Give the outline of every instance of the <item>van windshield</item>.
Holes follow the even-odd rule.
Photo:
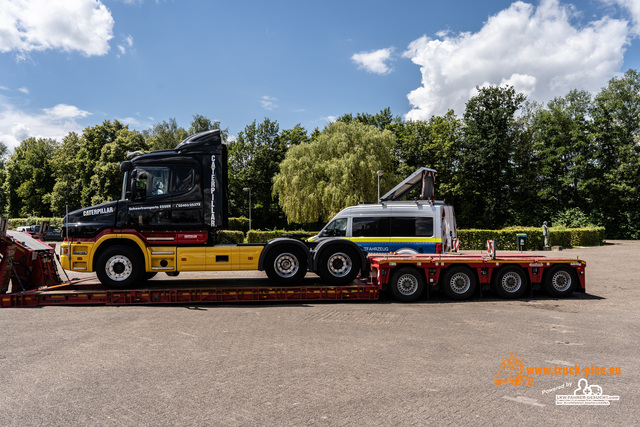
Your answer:
[[[336,236],[345,237],[347,228],[347,218],[338,218],[330,222],[325,228],[322,234],[324,236]]]

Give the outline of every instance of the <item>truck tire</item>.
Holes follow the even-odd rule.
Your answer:
[[[546,293],[553,297],[560,298],[566,297],[572,294],[577,285],[578,279],[573,269],[566,265],[559,264],[555,265],[545,272],[543,282],[543,288],[545,289]]]
[[[287,245],[273,247],[266,256],[264,268],[268,276],[271,280],[283,285],[297,285],[304,278],[307,272],[308,264],[307,257],[303,250],[294,246]]]
[[[391,277],[390,286],[395,299],[402,302],[412,302],[417,300],[422,296],[424,289],[424,278],[420,271],[411,267],[404,267],[395,271]]]
[[[527,280],[525,273],[519,266],[507,265],[500,267],[495,278],[494,287],[496,291],[502,298],[513,299],[521,297],[526,290]]]
[[[326,282],[333,285],[346,285],[351,283],[357,276],[361,268],[359,259],[356,253],[351,247],[341,245],[333,245],[326,248],[319,254],[318,271],[318,275]]]
[[[462,300],[470,298],[475,293],[476,287],[476,278],[471,269],[467,266],[455,265],[448,268],[442,282],[441,287],[449,298],[456,300]]]
[[[142,281],[144,272],[144,264],[139,254],[132,248],[125,246],[113,246],[104,250],[97,259],[96,269],[96,273],[101,283],[108,288],[117,289],[126,289]]]
[[[145,272],[143,275],[143,280],[146,281],[151,279],[157,275],[157,272]]]

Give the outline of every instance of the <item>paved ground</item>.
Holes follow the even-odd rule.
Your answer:
[[[32,309],[0,309],[0,426],[55,425],[446,425],[478,424],[497,425],[637,425],[640,413],[640,357],[637,352],[640,335],[640,242],[618,241],[600,248],[579,248],[561,253],[587,260],[587,294],[560,301],[537,294],[534,299],[508,301],[492,298],[455,303],[441,298],[406,305],[387,300],[374,303],[341,303],[203,306],[47,307]],[[620,396],[608,406],[555,406],[556,395],[572,395],[583,375],[532,375],[533,385],[495,385],[494,378],[503,358],[516,351],[526,367],[621,367],[621,375],[592,375],[587,378],[589,385],[599,385],[605,395]]]

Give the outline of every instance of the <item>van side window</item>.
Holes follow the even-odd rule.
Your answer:
[[[391,217],[391,236],[396,237],[431,237],[433,234],[433,217]]]
[[[389,217],[354,217],[352,223],[352,237],[389,237]]]
[[[323,235],[328,236],[337,236],[342,237],[346,236],[347,224],[347,218],[340,218],[336,219],[327,225],[323,234]]]

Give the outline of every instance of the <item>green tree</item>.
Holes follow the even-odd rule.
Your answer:
[[[51,139],[35,138],[31,137],[23,141],[16,148],[6,165],[6,178],[4,184],[5,193],[8,200],[7,213],[13,217],[31,214],[38,216],[51,216],[51,211],[46,199],[47,194],[51,192],[53,188],[51,157],[57,146],[57,142]]]
[[[251,187],[253,226],[257,228],[272,228],[284,222],[284,215],[278,205],[277,200],[272,195],[272,179],[279,169],[279,164],[284,158],[289,142],[281,137],[278,123],[265,118],[263,122],[257,125],[256,120],[239,133],[235,141],[230,144],[229,149],[229,208],[231,216],[248,216],[248,194],[242,190]],[[299,133],[295,129],[286,135],[295,136]]]
[[[588,92],[573,90],[564,97],[559,97],[548,103],[547,108],[540,110],[534,124],[534,141],[533,148],[538,158],[538,172],[540,177],[538,198],[543,209],[542,214],[547,220],[559,212],[574,208],[588,208],[592,201],[583,186],[592,175],[591,167],[589,161],[592,146],[590,132],[589,113],[591,96]]]
[[[391,170],[393,161],[391,151],[395,138],[391,131],[381,131],[372,126],[356,122],[336,122],[326,127],[317,139],[290,148],[280,166],[280,171],[274,179],[273,191],[278,197],[288,221],[301,224],[327,220],[344,207],[356,204],[361,201],[375,202],[377,198],[376,170]]]
[[[591,218],[597,223],[605,226],[608,237],[619,238],[640,238],[640,146],[638,142],[640,135],[640,74],[635,70],[628,70],[622,77],[612,79],[609,83],[595,98],[592,111],[594,147],[591,163],[595,169],[593,178],[588,185],[588,191],[592,195]]]
[[[221,126],[220,121],[212,121],[206,117],[202,115],[197,114],[194,115],[188,131],[189,135],[195,134],[209,130],[220,129],[223,143],[227,143],[228,139],[228,128],[222,129]]]
[[[438,199],[445,199],[452,203],[456,201],[455,184],[455,179],[459,166],[458,150],[461,143],[462,131],[462,123],[451,110],[443,116],[434,116],[428,121],[420,121],[396,122],[387,127],[396,134],[396,143],[393,150],[398,162],[399,179],[408,176],[420,167],[428,167],[436,170],[435,194]]]
[[[106,120],[102,124],[87,128],[83,132],[82,136],[72,133],[67,136],[52,158],[55,185],[47,199],[52,211],[57,215],[62,215],[65,211],[65,202],[73,210],[120,198],[122,179],[122,174],[119,170],[119,165],[126,157],[128,151],[148,150],[148,147],[142,134],[115,120],[113,122]]]
[[[513,87],[486,87],[478,89],[479,93],[467,102],[464,118],[464,137],[460,146],[460,170],[454,191],[461,196],[457,205],[458,223],[465,227],[475,227],[492,228],[501,227],[509,222],[509,212],[512,172],[511,164],[518,128],[515,123],[515,114],[525,100],[525,96],[516,92]]]
[[[154,125],[150,130],[146,130],[142,133],[146,137],[146,142],[150,150],[154,151],[159,150],[173,149],[190,134],[186,130],[178,125],[175,118],[171,118],[167,121],[163,121]],[[208,124],[201,120],[202,116],[198,116],[196,126],[205,126]],[[194,116],[194,121],[196,120],[196,116]]]

